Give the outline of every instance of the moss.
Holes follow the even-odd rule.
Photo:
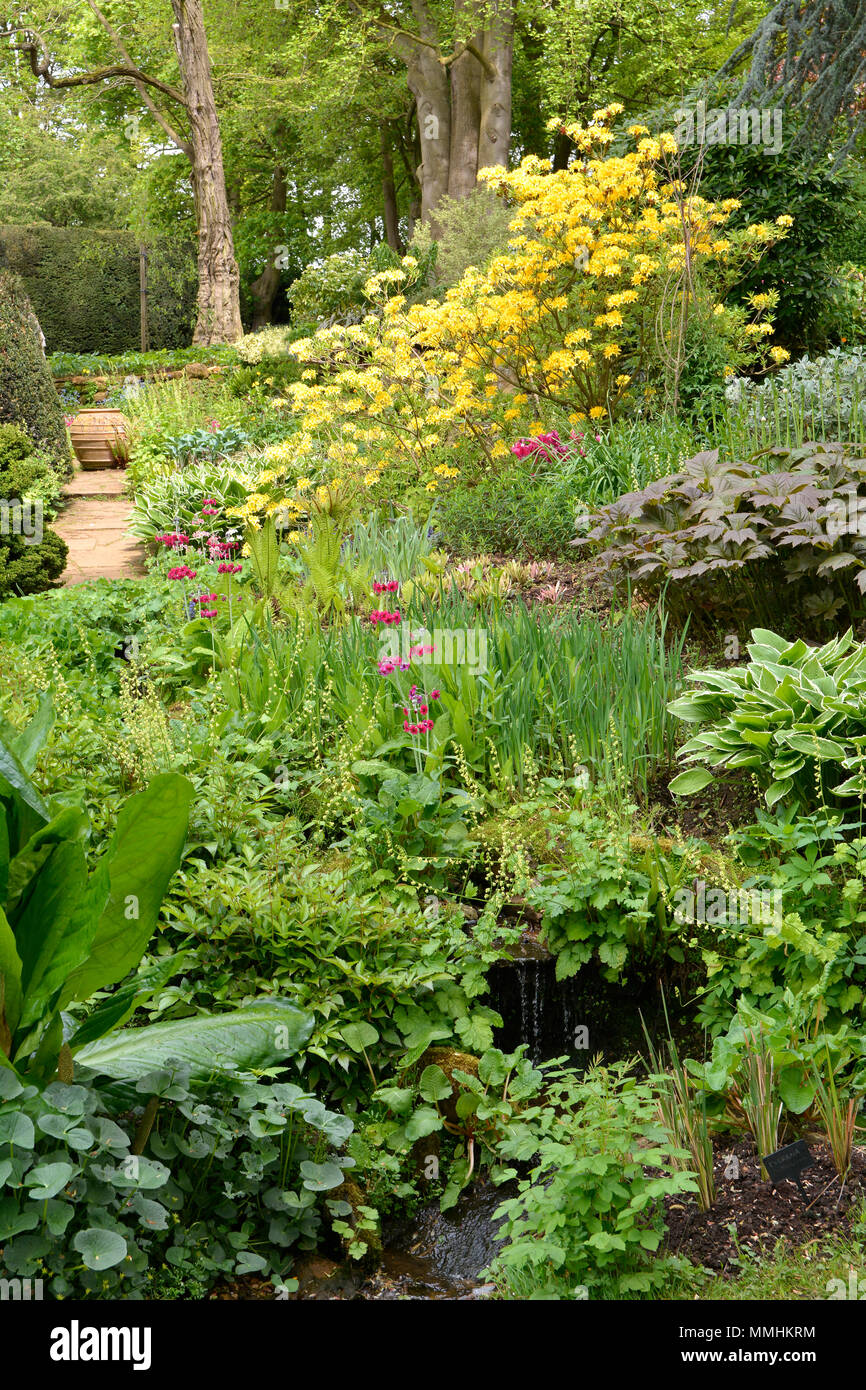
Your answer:
[[[360,1260],[351,1259],[352,1266],[370,1273],[379,1266],[382,1256],[382,1241],[378,1226],[372,1229],[362,1209],[371,1205],[366,1193],[359,1184],[350,1178],[346,1178],[343,1183],[328,1194],[330,1200],[344,1200],[352,1209],[352,1215],[342,1219],[348,1222],[367,1246],[367,1250]],[[348,1241],[346,1237],[341,1237],[341,1243],[347,1252]]]

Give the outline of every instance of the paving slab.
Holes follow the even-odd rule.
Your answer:
[[[119,496],[124,494],[127,480],[125,469],[82,470],[78,469],[71,480],[65,484],[63,490],[64,495],[69,498],[80,497]]]
[[[69,503],[51,527],[67,542],[69,549],[66,569],[62,577],[63,584],[70,586],[101,578],[116,579],[139,576],[144,573],[144,547],[126,534],[132,509],[132,503],[121,496],[126,478],[121,469],[78,473],[66,488],[87,487],[85,492],[66,491]]]

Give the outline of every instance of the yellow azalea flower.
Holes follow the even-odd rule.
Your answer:
[[[605,411],[603,407],[599,406],[592,406],[589,412],[590,419],[598,419],[605,415]]]

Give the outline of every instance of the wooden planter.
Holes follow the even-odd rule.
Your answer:
[[[91,470],[125,466],[129,453],[126,419],[120,410],[111,408],[89,408],[78,412],[69,427],[73,450],[83,470]]]

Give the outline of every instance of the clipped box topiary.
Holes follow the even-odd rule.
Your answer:
[[[36,448],[50,453],[60,467],[69,466],[69,449],[63,410],[44,352],[40,327],[20,280],[10,271],[0,266],[0,423],[10,423],[23,427]]]

